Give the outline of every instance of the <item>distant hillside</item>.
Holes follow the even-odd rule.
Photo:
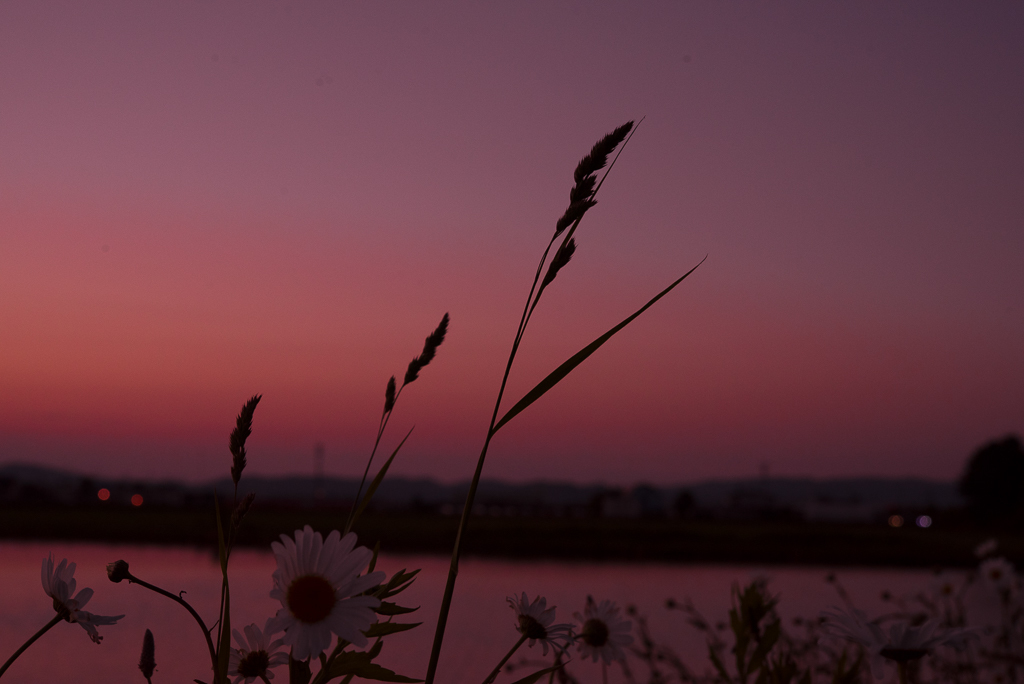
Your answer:
[[[858,503],[873,505],[933,506],[937,508],[949,508],[961,506],[963,501],[954,482],[909,478],[894,479],[861,477],[829,479],[793,478],[721,480],[706,481],[686,488],[693,494],[698,504],[713,508],[726,505],[736,492],[765,492],[780,503],[791,505],[814,501],[824,501]]]
[[[591,507],[610,497],[643,498],[644,511],[670,510],[682,491],[689,492],[694,507],[717,512],[747,508],[790,509],[816,515],[815,511],[846,511],[841,517],[868,517],[890,508],[954,508],[963,504],[954,483],[913,478],[839,478],[835,479],[779,478],[763,479],[712,480],[681,487],[639,486],[629,489],[546,481],[519,484],[483,479],[476,499],[481,506],[540,512]],[[74,502],[93,497],[99,488],[107,488],[116,500],[126,500],[139,491],[152,503],[180,504],[208,497],[214,489],[225,494],[234,488],[228,477],[200,485],[94,477],[29,464],[13,463],[0,466],[0,501],[18,499],[27,492],[36,500]],[[291,476],[271,477],[243,476],[239,493],[255,492],[260,501],[298,504],[323,503],[348,504],[354,499],[359,483],[356,479],[327,477]],[[468,490],[468,482],[444,484],[428,479],[386,478],[373,499],[376,506],[384,508],[461,507]]]

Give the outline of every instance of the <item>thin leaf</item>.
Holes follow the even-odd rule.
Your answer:
[[[394,575],[387,584],[381,587],[374,595],[380,599],[388,598],[402,592],[414,581],[415,577],[420,571],[419,569],[407,573],[404,569]]]
[[[613,336],[673,289],[702,264],[703,260],[653,298],[637,311],[573,356],[552,372],[530,391],[501,418],[491,431],[491,436],[495,433],[504,425],[556,385]]]
[[[221,517],[219,503],[215,491],[214,493],[215,512],[218,540],[218,556],[220,565],[223,573],[226,572],[227,560],[227,551]]]
[[[379,555],[380,546],[380,542],[378,539],[374,547],[372,556],[366,572],[368,574],[374,571],[375,566]]]
[[[421,625],[423,623],[403,623],[385,622],[383,623],[376,623],[372,625],[363,633],[369,638],[380,638],[391,634],[409,630]]]
[[[228,555],[218,500],[215,493],[214,498],[218,539],[218,551],[222,573],[223,591],[223,610],[220,616],[221,634],[218,641],[217,662],[217,671],[214,678],[215,682],[227,681],[228,660],[230,651],[230,601],[227,575]]]
[[[228,681],[227,673],[230,653],[231,626],[230,619],[230,592],[225,573],[224,586],[224,611],[221,622],[222,625],[220,643],[218,649],[218,677],[222,677],[223,681]]]
[[[412,432],[412,427],[407,434],[393,452],[371,483],[353,515],[352,519],[346,529],[345,533],[347,534],[360,516],[368,506],[375,492],[383,480],[391,463]]]
[[[391,616],[411,613],[417,611],[419,607],[412,608],[408,607],[404,607],[392,602],[381,601],[380,606],[375,609],[375,612],[380,615]]]
[[[373,663],[371,656],[367,653],[355,651],[342,652],[330,665],[327,678],[331,679],[348,675],[353,675],[357,677],[379,681],[405,683],[415,683],[423,680],[406,677]]]
[[[534,684],[538,681],[545,675],[553,673],[565,666],[560,664],[540,670],[513,682],[513,684]]]

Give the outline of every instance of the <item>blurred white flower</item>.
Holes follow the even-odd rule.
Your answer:
[[[112,625],[125,616],[101,616],[82,610],[94,593],[91,588],[84,588],[75,595],[76,581],[73,576],[76,568],[76,563],[69,563],[64,558],[55,568],[52,553],[42,562],[41,577],[44,591],[53,601],[53,609],[67,622],[79,624],[98,645],[102,640],[95,626]]]
[[[995,552],[998,547],[998,542],[995,538],[991,538],[979,544],[974,550],[975,556],[980,559],[985,557]]]
[[[937,647],[945,645],[961,648],[978,635],[973,629],[955,629],[937,633],[939,622],[930,620],[915,628],[906,620],[894,621],[886,632],[874,621],[869,621],[863,611],[855,610],[847,613],[835,607],[831,612],[827,611],[822,613],[823,618],[822,631],[827,638],[847,640],[860,644],[866,649],[874,676],[880,680],[884,675],[884,661],[889,660],[898,663],[904,663],[922,658]]]
[[[1002,557],[988,558],[980,564],[978,571],[983,580],[998,591],[1005,591],[1013,588],[1016,577],[1015,567],[1006,559]]]
[[[283,604],[274,621],[275,630],[284,630],[283,643],[292,647],[292,657],[301,660],[318,656],[329,647],[333,634],[357,646],[365,646],[368,640],[363,633],[376,619],[374,609],[381,604],[378,598],[358,595],[382,582],[386,574],[379,571],[359,576],[372,557],[372,552],[364,547],[355,547],[356,535],[350,532],[343,539],[338,531],[331,531],[326,541],[308,525],[302,530],[296,530],[294,539],[282,534],[280,542],[270,544],[277,560],[277,569],[273,574],[274,588],[269,595]]]
[[[929,582],[930,592],[934,598],[940,600],[953,598],[958,592],[962,584],[962,577],[953,572],[945,571],[937,571],[932,576]]]
[[[244,636],[237,630],[231,630],[238,648],[230,648],[228,675],[235,678],[231,684],[251,684],[260,678],[273,679],[274,675],[269,669],[288,663],[288,654],[280,649],[284,644],[283,638],[271,641],[272,636],[279,630],[275,629],[275,618],[269,618],[262,633],[256,623],[244,628]]]
[[[568,623],[551,624],[555,617],[556,607],[546,608],[546,598],[537,596],[532,603],[528,599],[527,595],[524,591],[520,597],[508,597],[507,601],[517,615],[518,621],[517,628],[520,633],[530,639],[528,644],[531,648],[538,640],[543,646],[543,655],[547,655],[549,644],[557,652],[563,652],[573,640],[573,626]]]
[[[624,647],[633,643],[633,638],[630,633],[632,628],[632,622],[619,617],[619,609],[614,603],[606,600],[597,605],[589,595],[583,615],[576,612],[575,616],[582,626],[579,636],[579,649],[583,654],[583,658],[591,657],[594,663],[600,657],[606,665],[616,660],[625,660]]]

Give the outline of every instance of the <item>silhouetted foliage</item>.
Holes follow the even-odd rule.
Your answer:
[[[960,482],[960,491],[966,499],[971,512],[979,521],[989,522],[1012,515],[1020,510],[1024,501],[1024,454],[1018,436],[1010,435],[1001,440],[994,441],[981,447],[971,456]]]

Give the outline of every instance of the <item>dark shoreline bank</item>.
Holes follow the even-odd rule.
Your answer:
[[[1024,561],[1024,536],[1007,531],[987,531],[965,525],[891,528],[884,525],[785,521],[719,521],[643,519],[474,517],[464,547],[466,555],[515,559],[553,559],[595,561],[629,561],[899,567],[969,567],[978,563],[972,551],[979,542],[994,536],[1000,540],[1000,553],[1019,565]],[[0,508],[0,538],[178,545],[216,548],[214,512],[194,508],[9,506]],[[355,527],[361,544],[372,546],[378,541],[385,552],[449,555],[459,519],[430,513],[367,513]],[[244,521],[238,544],[251,547],[267,546],[281,535],[307,524],[322,532],[344,527],[346,511],[339,509],[253,509]]]

